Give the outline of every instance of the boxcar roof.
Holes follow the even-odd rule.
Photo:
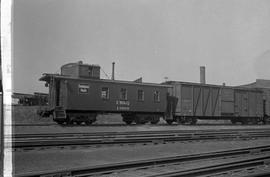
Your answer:
[[[177,81],[166,81],[168,82],[164,82],[164,84],[178,84],[193,85],[199,85],[204,86],[219,87],[233,87],[231,86],[225,86],[221,85],[207,84],[198,83],[192,82]]]
[[[194,85],[200,85],[204,86],[217,87],[223,87],[235,89],[242,90],[244,90],[257,91],[261,89],[253,88],[248,88],[240,86],[225,86],[221,85],[207,84],[196,83],[190,82],[174,81],[168,81],[163,84],[179,84]]]
[[[241,86],[237,86],[233,87],[234,89],[239,90],[243,90],[256,91],[261,91],[262,93],[262,89],[260,88],[249,88]]]
[[[64,79],[74,80],[91,81],[99,82],[116,83],[128,84],[137,85],[147,86],[164,87],[173,87],[170,85],[165,84],[151,83],[145,83],[130,81],[117,80],[101,79],[94,79],[88,78],[74,77],[66,76],[58,74],[52,74],[44,73],[42,77],[38,80],[43,81],[49,82],[51,78]]]

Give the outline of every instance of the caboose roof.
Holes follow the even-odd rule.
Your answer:
[[[119,80],[101,79],[95,79],[87,78],[75,77],[65,76],[58,74],[52,74],[44,73],[42,77],[38,80],[43,81],[50,82],[51,79],[62,79],[73,80],[90,81],[99,82],[116,83],[128,84],[137,85],[149,86],[162,87],[172,87],[171,85],[163,84],[152,83],[142,82],[127,81]]]

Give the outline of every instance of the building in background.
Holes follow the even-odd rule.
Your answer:
[[[270,80],[262,79],[256,79],[256,81],[252,83],[244,85],[241,85],[241,87],[251,88],[255,88],[260,89],[263,91],[263,95],[265,103],[264,105],[264,109],[265,115],[266,113],[269,117],[270,115]]]
[[[264,89],[262,88],[269,89],[270,89],[270,80],[260,79],[256,79],[256,82],[250,83],[251,84],[242,85],[243,87],[254,88],[260,88]]]
[[[36,92],[33,94],[15,93],[13,93],[12,98],[12,104],[15,105],[32,106],[46,106],[48,103],[48,94],[44,93]]]

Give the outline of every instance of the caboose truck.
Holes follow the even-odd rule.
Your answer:
[[[133,121],[137,124],[143,124],[149,122],[155,124],[159,122],[160,117],[163,117],[171,122],[173,118],[173,113],[167,110],[173,111],[173,104],[167,104],[168,100],[174,100],[167,95],[168,89],[172,86],[158,84],[124,81],[104,79],[100,79],[100,66],[84,64],[80,62],[77,63],[71,63],[61,66],[61,74],[44,74],[40,79],[41,81],[45,81],[47,86],[49,86],[49,113],[53,115],[53,120],[60,124],[72,124],[74,123],[79,124],[84,123],[88,125],[96,121],[97,114],[108,113],[117,113],[121,114],[125,123],[130,125]]]

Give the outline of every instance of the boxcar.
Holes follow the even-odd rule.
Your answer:
[[[174,121],[181,123],[186,123],[195,124],[198,119],[213,119],[217,120],[222,119],[226,119],[231,120],[232,123],[240,122],[243,123],[250,123],[248,122],[256,123],[263,120],[263,96],[261,91],[256,89],[246,89],[238,87],[233,87],[214,85],[183,82],[170,81],[165,83],[172,86],[172,89],[170,89],[170,95],[177,97],[178,99],[174,113]]]
[[[98,114],[107,113],[119,113],[123,116],[123,121],[130,125],[133,121],[139,124],[148,122],[155,123],[159,121],[160,117],[164,117],[167,107],[167,92],[168,86],[164,85],[148,83],[141,83],[125,81],[121,81],[101,79],[95,75],[95,77],[91,77],[91,73],[88,77],[76,77],[76,72],[72,72],[65,68],[61,70],[64,70],[64,74],[59,75],[51,74],[44,74],[40,80],[45,81],[49,87],[49,101],[50,109],[53,115],[53,119],[60,124],[65,123],[71,124],[74,123],[80,124],[83,122],[90,124],[95,121]],[[63,65],[71,70],[78,70],[78,68],[72,66],[73,64]],[[88,65],[88,67],[97,67]],[[84,75],[89,72],[84,72]],[[66,73],[72,73],[69,75]]]

